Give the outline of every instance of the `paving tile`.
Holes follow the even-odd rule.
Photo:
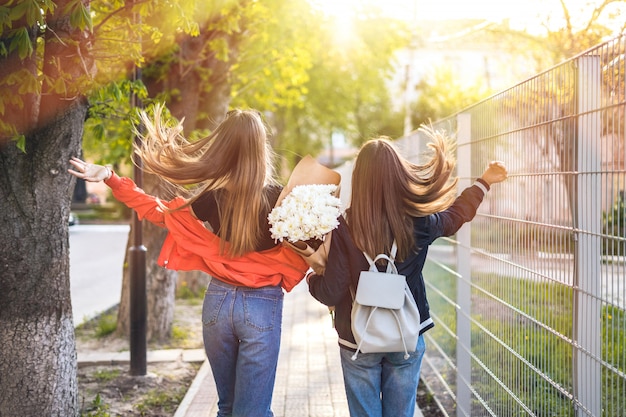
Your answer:
[[[285,295],[283,318],[283,330],[272,407],[275,417],[349,417],[342,376],[336,332],[332,327],[327,307],[320,304],[309,295],[307,285],[304,282]],[[208,362],[204,363],[174,417],[214,417],[217,413],[217,395]],[[195,355],[204,355],[204,351],[192,353],[183,351],[183,357]],[[418,409],[414,417],[422,416]]]

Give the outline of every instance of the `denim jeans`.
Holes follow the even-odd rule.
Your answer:
[[[218,395],[218,417],[272,417],[271,405],[281,336],[283,297],[282,288],[278,286],[255,288],[233,286],[213,278],[205,294],[202,314],[204,347],[213,373]]]
[[[422,359],[425,351],[425,344],[423,335],[418,338],[416,351],[411,353],[408,359],[404,360],[404,352],[382,353],[359,353],[356,359],[352,361],[353,352],[340,347],[340,354],[345,387],[350,415],[352,417],[413,417],[416,404],[416,395]]]

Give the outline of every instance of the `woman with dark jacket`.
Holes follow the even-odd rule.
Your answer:
[[[326,268],[323,275],[313,274],[307,277],[310,293],[323,304],[335,307],[335,327],[338,332],[343,376],[351,417],[413,417],[422,358],[426,349],[422,333],[434,326],[430,315],[422,271],[430,244],[439,237],[454,235],[465,222],[471,221],[490,186],[506,179],[508,173],[502,163],[492,161],[478,180],[455,199],[457,178],[451,178],[455,162],[448,154],[446,139],[441,133],[422,128],[431,138],[432,158],[423,165],[413,164],[402,158],[390,142],[383,138],[368,141],[360,150],[355,162],[352,178],[351,203],[337,229],[333,230]],[[421,329],[417,345],[407,360],[404,352],[380,353],[359,353],[356,359],[352,358],[357,346],[351,328],[352,290],[356,289],[360,272],[370,268],[363,251],[372,258],[381,253],[390,254],[394,238],[397,243],[398,251],[395,259],[398,273],[405,276],[420,313]]]

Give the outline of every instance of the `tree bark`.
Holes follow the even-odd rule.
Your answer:
[[[56,1],[55,13],[46,22],[47,29],[43,39],[43,63],[38,63],[38,52],[21,61],[15,52],[0,62],[0,75],[3,79],[25,69],[30,71],[31,80],[46,80],[41,85],[41,96],[33,87],[17,86],[13,97],[25,105],[8,109],[3,122],[14,126],[13,133],[24,134],[23,151],[18,148],[16,142],[0,143],[0,294],[0,416],[49,416],[70,417],[79,415],[77,375],[77,362],[71,301],[69,269],[69,242],[68,221],[75,179],[67,172],[69,157],[79,155],[87,104],[79,90],[80,81],[91,80],[93,68],[89,54],[89,39],[83,31],[72,27],[66,12],[67,0]],[[40,27],[30,29],[31,41],[35,45]],[[77,84],[67,83],[60,89],[60,80],[72,80]],[[46,77],[37,75],[38,67]]]
[[[228,78],[230,69],[237,55],[236,45],[238,41],[235,36],[216,31],[203,30],[199,36],[186,36],[180,40],[178,49],[174,50],[172,59],[164,59],[168,64],[166,75],[156,78],[144,77],[144,82],[151,97],[155,97],[163,93],[169,93],[167,105],[172,114],[179,119],[183,119],[184,132],[191,132],[197,129],[213,129],[223,118],[228,108],[231,90]],[[215,52],[209,49],[210,42],[218,37],[223,37],[230,46],[228,61],[220,60]],[[161,71],[154,71],[155,74],[161,74]]]
[[[28,135],[26,154],[17,149],[13,142],[0,149],[0,224],[0,293],[0,416],[54,416],[65,417],[78,415],[77,363],[70,291],[68,219],[74,182],[67,172],[69,157],[79,152],[87,106],[82,100],[57,116],[46,126]]]

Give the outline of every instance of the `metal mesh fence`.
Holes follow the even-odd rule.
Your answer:
[[[461,189],[477,178],[492,159],[506,162],[510,179],[492,187],[474,220],[453,237],[433,246],[425,270],[430,306],[437,327],[426,333],[428,347],[422,375],[449,416],[626,416],[626,211],[624,196],[626,190],[625,149],[626,77],[625,64],[626,36],[620,36],[435,124],[434,129],[445,130],[457,138],[457,168]],[[418,162],[426,141],[417,131],[397,142],[406,156]]]
[[[509,171],[508,181],[492,186],[475,219],[450,239],[441,239],[430,249],[424,272],[431,312],[437,326],[426,333],[428,347],[422,369],[422,378],[434,394],[434,399],[449,416],[626,416],[626,146],[626,72],[625,67],[626,35],[622,35],[432,125],[436,130],[444,130],[457,139],[457,171],[460,191],[480,176],[490,160],[503,160]],[[418,131],[395,142],[406,158],[419,163],[428,141]],[[351,164],[342,166],[342,196],[349,195]]]

